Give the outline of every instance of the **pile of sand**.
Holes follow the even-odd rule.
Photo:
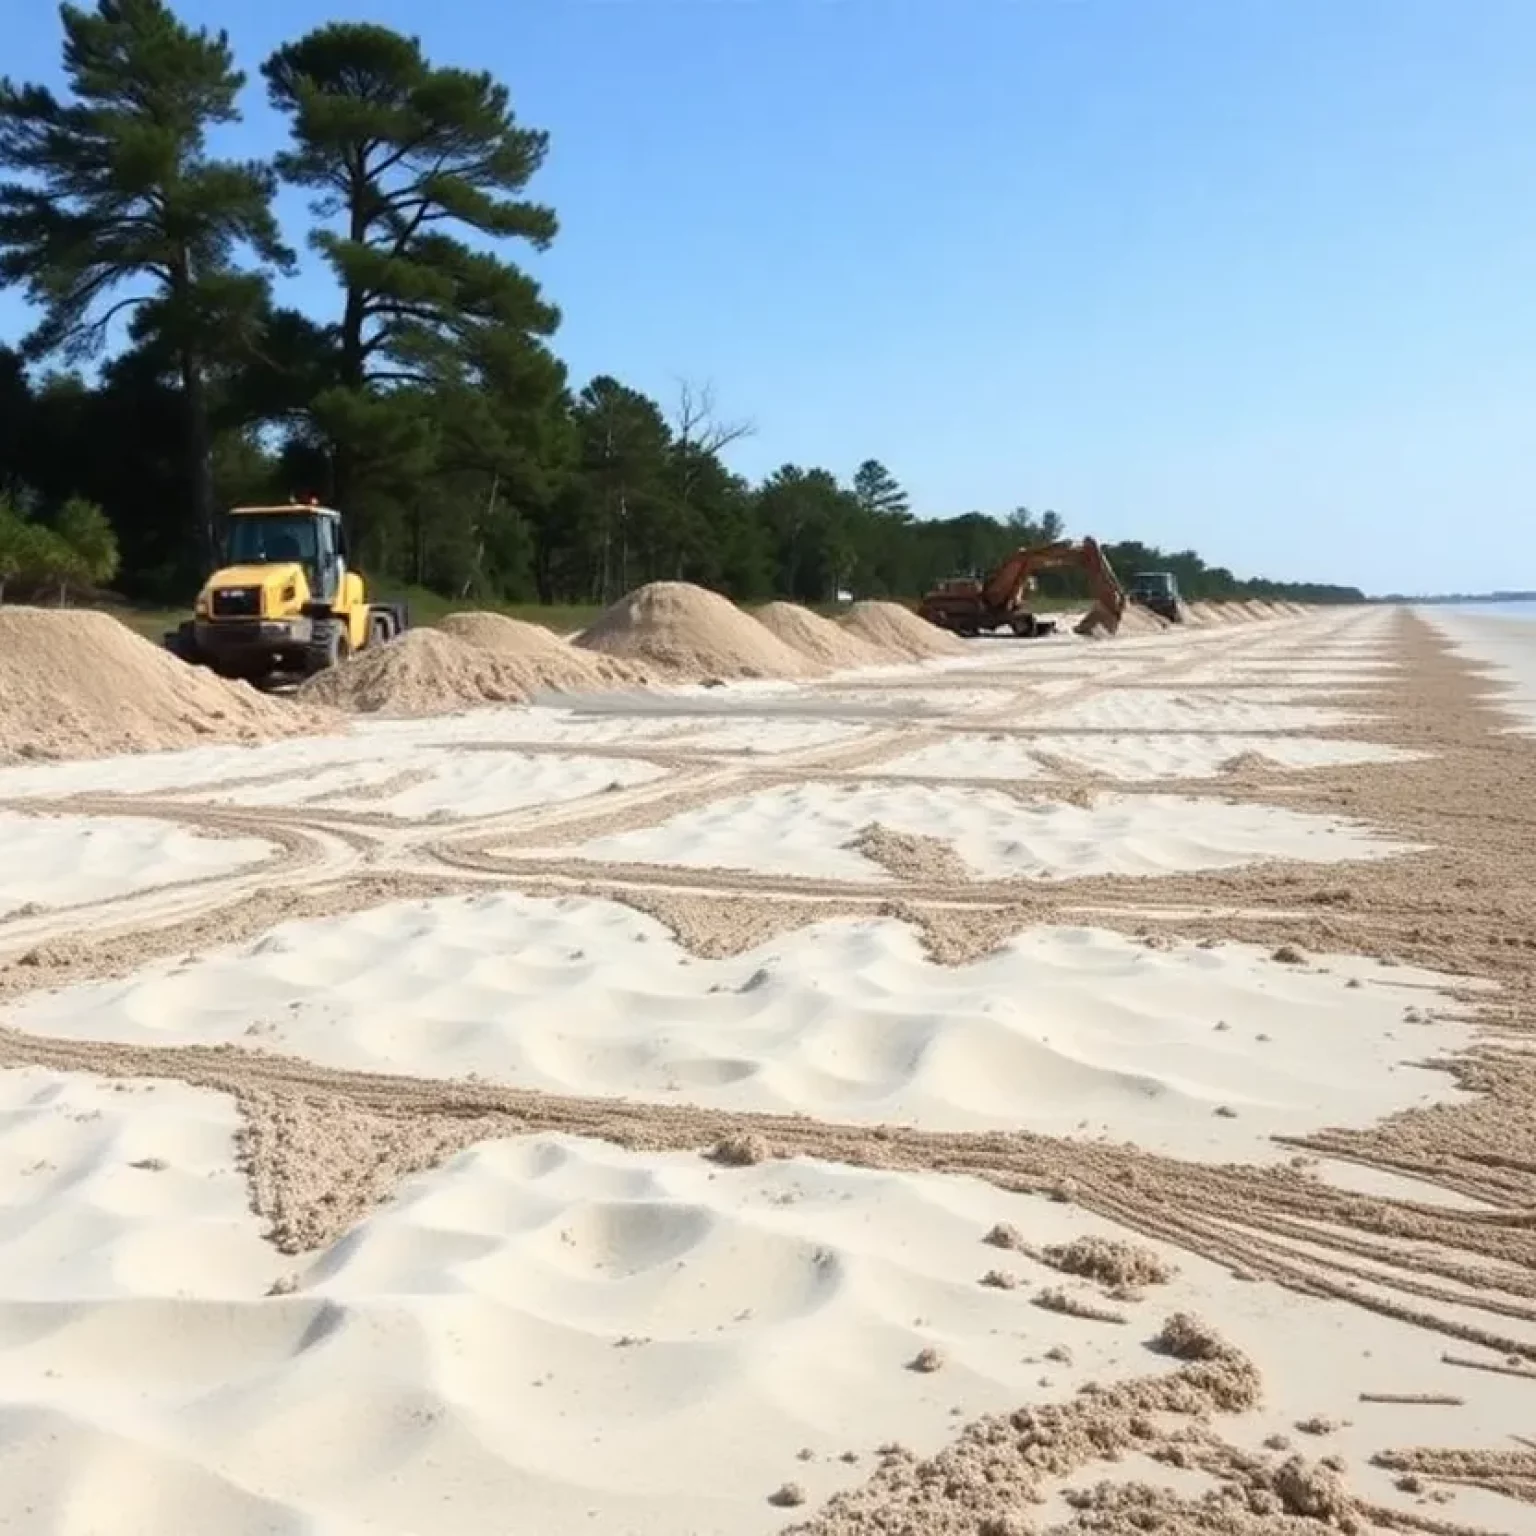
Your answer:
[[[191,667],[106,614],[82,610],[0,607],[0,761],[92,757],[232,742],[258,742],[325,727],[324,717],[263,695],[245,683],[228,681],[203,668]]]
[[[1229,622],[1229,616],[1221,604],[1209,601],[1198,601],[1189,604],[1189,615],[1198,622],[1205,624],[1223,624]]]
[[[851,630],[826,619],[803,607],[785,601],[775,601],[757,611],[754,617],[787,646],[820,665],[836,670],[888,664],[904,658],[900,655],[884,650]]]
[[[521,621],[493,612],[462,612],[446,617],[440,628],[455,639],[491,652],[519,671],[530,696],[546,691],[576,693],[647,686],[654,679],[644,667],[605,654],[580,650],[541,625]]]
[[[524,669],[488,650],[432,629],[419,629],[379,646],[367,649],[304,683],[297,692],[301,700],[354,712],[411,715],[431,714],[491,703],[524,703],[528,697]]]
[[[775,634],[720,595],[684,582],[655,582],[635,590],[606,610],[574,643],[581,648],[651,665],[679,679],[798,679],[820,675],[825,669],[784,643]]]
[[[1169,622],[1149,609],[1137,603],[1127,602],[1121,618],[1120,633],[1143,634],[1161,633],[1170,627]]]
[[[930,623],[900,604],[866,599],[855,604],[841,623],[848,631],[866,643],[892,657],[916,660],[965,653],[966,647],[962,640]]]

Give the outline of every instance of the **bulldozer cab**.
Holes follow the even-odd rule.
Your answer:
[[[1175,576],[1170,572],[1137,572],[1133,578],[1131,590],[1132,596],[1138,599],[1158,598],[1173,601],[1178,601],[1179,592]]]
[[[224,541],[226,563],[239,566],[255,566],[297,563],[303,568],[313,600],[332,603],[341,591],[346,557],[345,542],[339,513],[313,504],[296,504],[271,508],[237,508],[230,511]]]

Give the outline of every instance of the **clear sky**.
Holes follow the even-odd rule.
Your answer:
[[[566,316],[557,344],[578,385],[600,370],[668,400],[680,376],[713,383],[725,414],[757,423],[732,462],[754,476],[788,460],[850,472],[866,456],[886,461],[923,514],[1056,507],[1075,531],[1190,547],[1245,574],[1352,581],[1374,591],[1536,587],[1536,0],[442,0],[182,0],[187,19],[227,26],[251,77],[247,119],[219,148],[264,155],[279,145],[256,72],[271,48],[329,18],[369,18],[418,34],[434,60],[489,68],[510,84],[521,117],[552,134],[551,159],[533,189],[563,220],[557,246],[529,263]],[[7,0],[3,68],[16,79],[58,79],[58,21],[49,0]],[[314,271],[290,284],[284,298],[328,314],[333,293]],[[0,336],[22,328],[16,300],[0,295]]]

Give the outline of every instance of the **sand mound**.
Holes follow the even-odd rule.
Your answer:
[[[529,697],[522,669],[491,651],[432,629],[414,630],[384,645],[368,649],[303,684],[297,694],[303,700],[354,712],[406,715],[430,714],[490,703],[522,703]]]
[[[856,668],[890,663],[900,658],[895,654],[882,649],[858,634],[795,604],[776,600],[757,611],[754,617],[787,646],[817,663],[832,669]]]
[[[610,607],[574,642],[580,648],[650,664],[678,677],[698,680],[715,678],[795,679],[819,675],[824,669],[786,644],[761,624],[719,594],[682,582],[655,582],[635,590]]]
[[[1189,613],[1199,623],[1216,626],[1230,621],[1221,604],[1208,601],[1198,601],[1189,604]]]
[[[600,653],[580,650],[539,624],[527,623],[496,613],[475,611],[450,615],[443,620],[441,630],[458,640],[490,652],[519,670],[529,695],[544,691],[585,692],[646,686],[654,680],[644,667]]]
[[[1169,622],[1138,603],[1127,603],[1121,618],[1120,633],[1153,634],[1162,632],[1170,627]]]
[[[1117,1240],[1085,1235],[1069,1243],[1047,1246],[1040,1254],[1042,1261],[1063,1272],[1093,1280],[1108,1286],[1139,1287],[1167,1283],[1177,1271],[1156,1252],[1142,1246]]]
[[[88,611],[0,607],[0,760],[94,757],[229,742],[256,742],[324,727],[324,718],[184,663],[106,614]]]
[[[866,600],[855,604],[841,623],[848,631],[866,643],[892,656],[915,660],[965,653],[966,646],[959,638],[931,624],[900,604],[882,601]]]

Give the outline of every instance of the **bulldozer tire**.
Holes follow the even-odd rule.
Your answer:
[[[350,646],[344,624],[336,621],[316,622],[314,634],[309,648],[307,670],[310,676],[333,667],[346,660],[350,654]]]
[[[187,664],[196,665],[200,660],[196,641],[194,625],[191,621],[183,621],[176,629],[163,633],[163,645],[166,650]]]

